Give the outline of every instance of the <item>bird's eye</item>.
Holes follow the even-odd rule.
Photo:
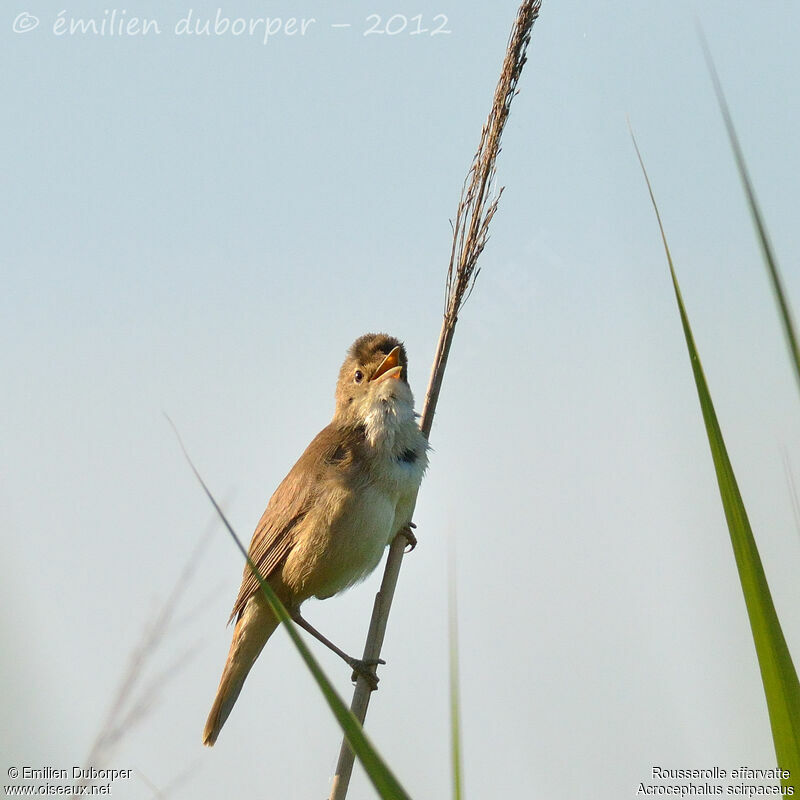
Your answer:
[[[354,382],[356,383],[360,383],[363,379],[364,375],[362,371],[360,370],[356,370],[354,374]]]

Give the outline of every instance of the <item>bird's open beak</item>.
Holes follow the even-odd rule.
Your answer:
[[[388,379],[400,379],[403,367],[399,363],[400,351],[400,347],[397,346],[385,357],[371,378],[371,382],[376,383]]]

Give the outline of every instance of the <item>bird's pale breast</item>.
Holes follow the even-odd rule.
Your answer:
[[[385,548],[399,530],[409,522],[414,498],[427,463],[424,438],[413,419],[396,424],[390,446],[378,446],[370,452],[368,479],[354,486],[339,481],[333,473],[321,495],[324,500],[312,509],[301,523],[302,532],[298,531],[297,543],[287,558],[283,570],[283,578],[299,599],[314,596],[321,598],[329,597],[365,578],[379,563]]]

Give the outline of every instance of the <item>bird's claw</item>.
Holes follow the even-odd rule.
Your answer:
[[[408,543],[408,544],[404,551],[405,553],[409,553],[414,550],[417,545],[418,541],[412,529],[416,528],[416,526],[413,522],[409,522],[408,525],[401,529],[399,533],[405,537]]]
[[[376,659],[352,659],[348,662],[353,669],[351,679],[354,683],[359,676],[364,678],[372,691],[377,690],[379,679],[374,670],[377,665],[387,663],[382,659],[378,658]]]

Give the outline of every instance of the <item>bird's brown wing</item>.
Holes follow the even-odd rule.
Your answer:
[[[335,477],[329,472],[343,472],[354,468],[355,450],[365,442],[363,428],[345,430],[328,425],[315,437],[273,494],[254,532],[249,549],[249,555],[264,580],[279,566],[294,546],[297,526],[316,503],[326,479]],[[248,600],[259,588],[258,579],[249,566],[245,565],[242,584],[228,622],[241,614]]]

